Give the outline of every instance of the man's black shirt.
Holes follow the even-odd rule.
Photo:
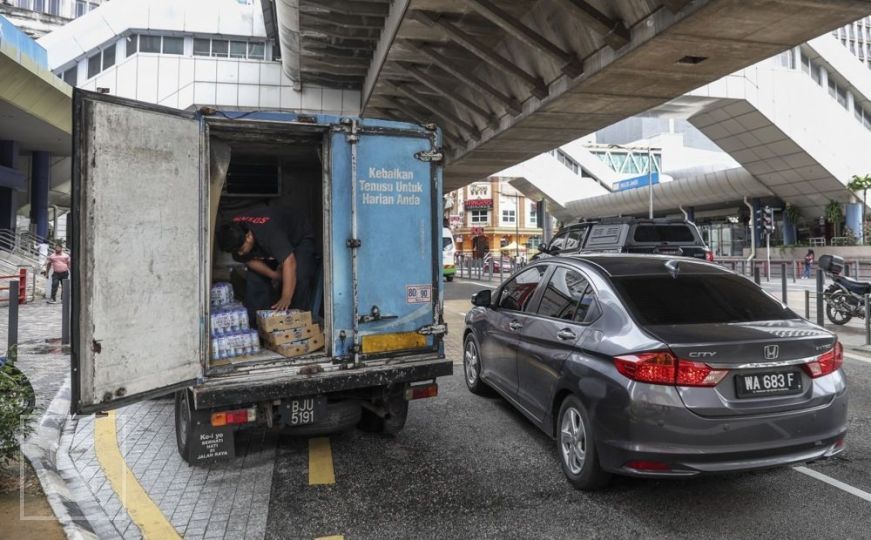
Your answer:
[[[274,259],[278,265],[296,251],[299,246],[304,243],[314,246],[314,234],[311,227],[302,215],[287,208],[275,207],[260,207],[248,210],[233,217],[233,221],[242,225],[253,232],[255,239],[255,245],[251,252],[242,257],[234,252],[233,257],[236,261],[245,262],[255,259]]]

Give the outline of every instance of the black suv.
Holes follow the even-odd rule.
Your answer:
[[[540,253],[533,257],[534,260],[543,256],[575,253],[598,252],[609,252],[674,255],[692,257],[713,261],[713,252],[707,247],[695,225],[685,220],[668,219],[612,218],[606,218],[596,221],[585,221],[568,225],[560,229],[549,244],[539,246]]]

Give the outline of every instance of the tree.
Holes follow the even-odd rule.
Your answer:
[[[825,208],[825,216],[828,222],[833,223],[833,236],[839,236],[839,227],[843,217],[843,210],[839,202],[831,199]]]
[[[864,232],[866,211],[867,191],[871,186],[871,174],[867,174],[863,176],[854,175],[851,180],[847,185],[848,189],[854,192],[861,190],[863,193],[862,216],[862,228],[860,232]],[[863,244],[865,243],[863,233]]]

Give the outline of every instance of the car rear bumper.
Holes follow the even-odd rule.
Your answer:
[[[443,269],[443,276],[447,277],[455,275],[457,270],[455,266],[444,266]]]
[[[606,470],[623,475],[651,477],[683,476],[763,469],[813,461],[830,457],[843,450],[843,440],[846,433],[847,394],[842,392],[825,405],[805,410],[747,417],[703,418],[689,411],[678,402],[672,407],[664,407],[660,399],[657,405],[660,415],[627,415],[624,424],[617,430],[604,428],[597,444],[601,466]],[[613,437],[619,431],[621,436]]]

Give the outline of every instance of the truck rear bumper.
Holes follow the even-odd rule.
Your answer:
[[[447,359],[430,356],[423,358],[353,369],[343,369],[307,375],[298,373],[297,370],[283,372],[279,369],[226,376],[211,378],[204,383],[192,388],[195,409],[222,407],[297,396],[304,396],[427,380],[452,374],[452,362]]]

